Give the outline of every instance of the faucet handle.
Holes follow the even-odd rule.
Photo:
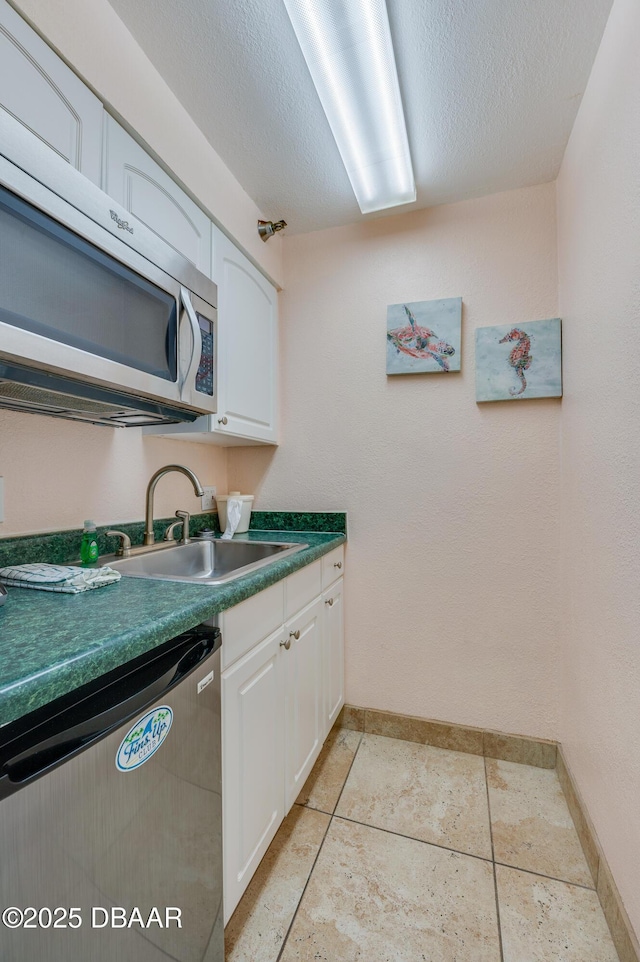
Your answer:
[[[163,540],[166,542],[175,541],[175,531],[179,526],[183,526],[184,522],[180,519],[168,525],[164,533]]]
[[[115,552],[117,556],[125,557],[129,557],[131,550],[131,541],[129,536],[124,532],[116,530],[109,530],[105,533],[107,537],[120,537],[121,542]]]

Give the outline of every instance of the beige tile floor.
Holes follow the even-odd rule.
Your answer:
[[[279,831],[227,927],[226,948],[228,962],[619,962],[555,772],[370,734],[334,729],[297,801]]]

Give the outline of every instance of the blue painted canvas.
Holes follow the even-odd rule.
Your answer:
[[[448,298],[438,300],[404,303],[389,305],[387,309],[387,364],[386,371],[388,375],[420,373],[444,373],[460,370],[461,338],[461,314],[462,298]]]
[[[561,319],[556,318],[529,322],[522,325],[506,325],[476,329],[476,398],[477,402],[562,396],[561,329]]]

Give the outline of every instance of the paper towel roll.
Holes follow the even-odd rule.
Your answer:
[[[222,535],[222,539],[228,540],[232,538],[240,522],[242,511],[242,500],[230,497],[227,502],[227,522],[225,530]]]

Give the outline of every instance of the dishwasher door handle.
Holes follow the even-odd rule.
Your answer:
[[[0,772],[0,801],[61,765],[117,729],[153,702],[159,699],[181,681],[214,651],[219,634],[219,629],[205,629],[205,633],[194,643],[192,634],[184,645],[171,652],[172,658],[159,659],[159,666],[152,662],[81,701],[80,716],[77,706],[73,706],[55,718],[56,731],[44,738],[35,738],[31,744],[25,745],[25,739],[21,738],[16,754],[3,762]]]

